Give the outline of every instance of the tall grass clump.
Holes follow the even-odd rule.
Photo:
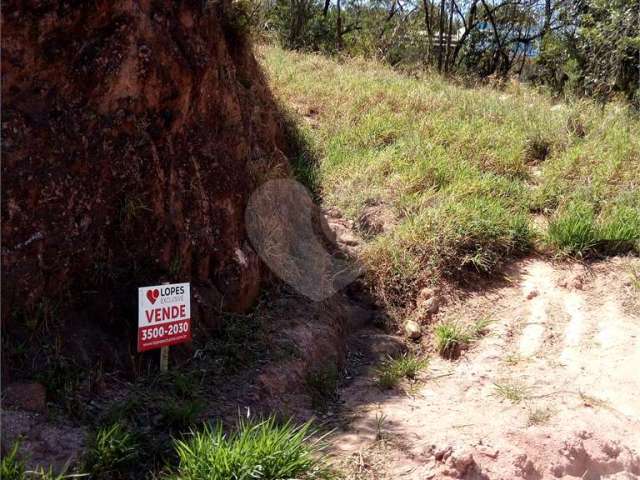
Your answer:
[[[221,425],[205,426],[202,430],[192,433],[189,438],[175,441],[176,452],[179,460],[178,468],[169,477],[175,480],[250,480],[259,479],[263,480],[298,479],[304,480],[329,478],[329,471],[319,458],[322,450],[321,439],[317,439],[310,422],[297,426],[290,422],[280,424],[273,417],[261,421],[241,420],[236,431],[225,435]]]
[[[604,213],[598,227],[598,242],[603,253],[612,255],[632,251],[640,254],[640,201],[637,205],[616,205]]]

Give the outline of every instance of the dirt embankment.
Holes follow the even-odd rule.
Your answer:
[[[103,341],[78,341],[74,347],[107,360],[105,335],[123,336],[135,315],[135,287],[164,280],[194,282],[194,315],[210,326],[216,322],[216,307],[239,310],[249,307],[258,292],[261,274],[258,257],[248,244],[243,223],[245,203],[256,185],[267,176],[287,174],[281,119],[245,38],[241,21],[230,2],[118,1],[94,2],[12,1],[3,3],[2,82],[2,319],[3,327],[29,336],[37,329],[65,323],[75,335],[63,335],[65,342],[90,331]]]

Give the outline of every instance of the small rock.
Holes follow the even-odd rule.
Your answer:
[[[426,301],[431,298],[435,297],[437,294],[437,290],[433,288],[422,288],[419,293],[416,301],[416,305],[419,306]]]
[[[532,478],[536,478],[538,473],[532,461],[528,458],[526,454],[521,454],[516,457],[514,465],[515,469],[515,473],[517,477],[526,478],[524,479]]]
[[[451,455],[448,460],[447,463],[457,472],[459,476],[463,476],[465,474],[475,465],[475,460],[470,452],[465,452],[459,455]]]
[[[614,442],[607,442],[603,445],[602,449],[603,451],[608,457],[613,458],[617,458],[620,454],[622,450],[619,444],[618,444]]]
[[[10,406],[27,411],[38,412],[42,413],[46,411],[46,389],[42,384],[35,382],[27,382],[25,383],[14,383],[7,386],[4,390],[5,397],[3,402],[5,406]]]
[[[412,320],[407,320],[404,325],[404,330],[407,337],[413,340],[420,338],[422,334],[420,326],[418,323]]]
[[[526,296],[527,299],[530,300],[538,296],[539,294],[538,290],[534,289],[530,290]]]
[[[444,461],[451,455],[452,451],[452,447],[448,446],[435,451],[434,456],[437,461],[441,461],[442,462]]]
[[[358,239],[348,227],[339,223],[330,223],[329,225],[331,229],[335,234],[337,242],[345,245],[354,246],[358,245],[360,242]]]
[[[496,459],[498,457],[499,451],[498,449],[493,448],[486,446],[479,446],[478,450],[480,454],[492,459]]]
[[[436,296],[429,298],[420,304],[420,310],[425,313],[431,315],[435,314],[439,311],[440,305],[440,298]]]

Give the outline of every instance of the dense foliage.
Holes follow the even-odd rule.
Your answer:
[[[592,95],[605,100],[619,93],[638,104],[640,99],[640,2],[632,0],[373,0],[250,0],[249,13],[253,27],[260,33],[278,41],[286,48],[334,53],[339,51],[378,59],[401,68],[433,68],[443,72],[455,72],[482,78],[493,76],[504,77],[513,75],[547,85],[557,92]]]

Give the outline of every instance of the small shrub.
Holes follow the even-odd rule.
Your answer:
[[[137,455],[137,442],[134,436],[123,428],[120,424],[116,423],[109,427],[100,428],[90,440],[88,450],[82,467],[94,477],[104,479],[115,479],[124,478],[129,468],[136,459]]]
[[[213,426],[205,426],[202,430],[193,433],[187,440],[175,440],[175,447],[179,462],[178,467],[169,477],[174,480],[229,480],[249,480],[258,478],[264,480],[275,480],[293,478],[308,480],[329,478],[329,471],[318,458],[323,448],[319,439],[313,440],[314,432],[310,422],[297,426],[289,422],[278,424],[273,416],[263,421],[241,421],[236,432],[226,435],[219,424]]]
[[[390,357],[381,364],[377,371],[377,383],[380,388],[385,389],[390,389],[394,387],[404,378],[413,379],[423,370],[428,366],[428,359],[420,358],[412,354],[403,354],[402,356],[395,358]]]

